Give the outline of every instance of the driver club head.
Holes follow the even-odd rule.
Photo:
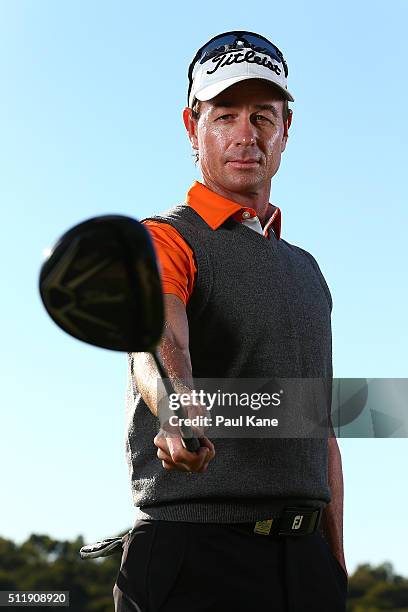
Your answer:
[[[161,337],[164,321],[162,289],[154,249],[146,228],[136,220],[122,215],[109,215],[92,218],[73,227],[61,237],[42,266],[39,283],[40,294],[47,312],[57,325],[70,335],[89,344],[112,350],[130,352],[153,352]]]

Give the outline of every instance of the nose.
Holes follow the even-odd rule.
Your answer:
[[[251,146],[255,145],[256,139],[256,128],[252,122],[249,116],[242,116],[236,123],[235,127],[236,129],[234,136],[235,144],[242,146]]]

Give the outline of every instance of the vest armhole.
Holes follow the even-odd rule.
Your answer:
[[[192,294],[186,305],[186,310],[190,319],[195,320],[200,316],[206,307],[213,289],[213,278],[212,269],[207,252],[200,245],[198,239],[193,245],[188,235],[188,230],[184,233],[182,227],[186,222],[174,220],[170,217],[159,215],[153,215],[143,219],[143,221],[149,220],[170,225],[179,232],[182,237],[192,250],[197,270]],[[204,294],[206,299],[201,299]],[[197,294],[201,294],[199,299]]]
[[[311,253],[300,247],[296,246],[296,248],[306,255],[311,263],[317,274],[319,278],[320,283],[324,291],[329,305],[330,311],[332,311],[333,303],[331,293],[326,281],[324,277],[316,260]]]

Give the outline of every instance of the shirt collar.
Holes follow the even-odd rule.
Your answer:
[[[242,221],[242,212],[248,211],[251,216],[256,216],[256,211],[250,207],[245,207],[214,192],[198,181],[195,181],[187,194],[186,203],[193,208],[202,219],[214,230],[221,226],[228,218],[233,217],[238,221]],[[274,210],[264,229],[267,235],[271,227],[274,231],[277,239],[280,239],[281,231],[281,212],[279,208],[274,206]]]

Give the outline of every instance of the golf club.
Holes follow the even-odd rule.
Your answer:
[[[92,218],[73,227],[61,237],[42,266],[39,282],[40,295],[47,312],[57,325],[73,337],[96,346],[117,351],[132,352],[151,352],[168,395],[176,393],[156,349],[162,335],[164,322],[163,294],[154,249],[146,228],[137,220],[121,215],[108,215]],[[191,428],[183,424],[180,428],[183,446],[191,452],[197,451],[200,445]],[[178,409],[179,417],[184,417],[183,406]]]

